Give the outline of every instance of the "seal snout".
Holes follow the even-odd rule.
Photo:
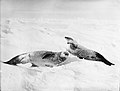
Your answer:
[[[73,44],[71,45],[75,44],[79,44],[74,40],[72,39],[74,38],[69,37],[65,37],[66,41],[67,39],[67,44]]]
[[[69,37],[65,37],[66,41],[67,39],[67,44],[71,44],[73,41],[73,39]]]
[[[65,56],[69,56],[69,53],[65,52],[64,51]]]
[[[69,55],[69,53],[67,52],[61,52],[61,55],[59,56],[64,57],[68,57]]]
[[[65,37],[65,39],[69,40],[73,40],[73,39],[69,37]]]

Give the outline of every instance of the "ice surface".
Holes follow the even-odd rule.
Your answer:
[[[115,64],[114,66],[108,66],[101,62],[97,62],[85,60],[81,60],[71,54],[66,61],[62,66],[51,68],[46,67],[46,68],[42,67],[36,68],[28,68],[32,64],[21,65],[17,67],[1,63],[1,91],[120,91],[120,0],[1,0],[1,18],[2,16],[1,25],[1,36],[0,34],[1,39],[0,43],[1,43],[1,61],[8,61],[13,57],[19,54],[26,52],[42,50],[61,51],[66,50],[67,46],[66,41],[64,38],[65,36],[69,36],[73,38],[80,44],[88,48],[96,51],[100,53],[107,59],[111,62]]]
[[[116,65],[110,67],[106,65],[101,62],[96,62],[84,60],[81,60],[73,56],[71,56],[66,60],[70,62],[68,63],[58,67],[50,68],[38,67],[40,68],[31,68],[23,67],[19,66],[19,67],[9,65],[1,63],[1,90],[4,91],[119,91],[120,89],[119,84],[120,86],[120,47],[119,49],[120,43],[120,22],[118,21],[113,22],[101,20],[80,19],[80,18],[75,20],[69,19],[70,20],[48,19],[25,19],[12,18],[2,21],[1,28],[1,59],[2,61],[6,61],[17,55],[25,52],[43,50],[47,50],[58,51],[65,50],[67,47],[66,41],[64,38],[65,36],[69,36],[74,38],[75,39],[82,45],[86,47],[99,52],[105,56],[109,61],[115,64]]]

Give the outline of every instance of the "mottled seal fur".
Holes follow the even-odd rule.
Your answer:
[[[113,65],[114,65],[114,64],[110,62],[99,53],[95,51],[89,49],[85,47],[78,44],[75,40],[70,37],[65,37],[66,41],[67,39],[67,44],[71,45],[70,46],[70,47],[67,51],[75,56],[76,56],[81,59],[83,59],[95,61],[99,61],[105,63],[105,64],[110,66]]]
[[[2,62],[10,65],[24,64],[29,63],[33,64],[32,65],[32,67],[46,66],[49,67],[57,66],[61,63],[65,61],[69,55],[69,53],[67,52],[59,52],[45,51],[35,51],[33,52],[25,53],[18,55],[14,57],[10,60],[6,62]]]

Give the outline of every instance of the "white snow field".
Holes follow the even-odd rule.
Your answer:
[[[66,50],[67,46],[66,41],[63,36],[69,36],[75,39],[82,45],[86,47],[94,50],[100,53],[105,56],[106,59],[115,64],[114,66],[108,66],[101,62],[97,62],[78,59],[78,58],[74,56],[70,56],[67,60],[68,61],[74,61],[67,64],[58,67],[48,68],[50,67],[29,68],[28,65],[22,66],[14,66],[1,63],[1,90],[4,91],[119,91],[120,79],[120,55],[119,57],[120,51],[120,37],[119,39],[120,31],[120,26],[118,22],[111,22],[92,20],[79,19],[75,20],[67,20],[43,19],[37,20],[33,19],[29,20],[21,19],[8,19],[2,22],[1,30],[2,28],[1,35],[1,60],[3,61],[7,61],[13,57],[19,54],[26,52],[42,50],[62,51]]]
[[[81,45],[98,52],[103,55],[106,59],[115,64],[116,65],[110,66],[106,65],[101,62],[90,61],[82,59],[78,59],[78,58],[72,55],[69,56],[64,65],[57,67],[50,68],[46,67],[31,68],[30,64],[15,66],[5,64],[1,62],[1,91],[120,91],[120,0],[2,0],[1,5],[1,13],[2,18],[1,23],[1,33],[0,37],[1,41],[1,57],[0,61],[7,61],[16,56],[17,55],[27,52],[36,51],[46,50],[57,51],[65,51],[68,47],[64,38],[66,36],[71,37],[77,41]]]

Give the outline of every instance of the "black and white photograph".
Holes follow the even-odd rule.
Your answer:
[[[0,14],[0,28],[1,32],[0,37],[0,47],[1,45],[0,54],[0,72],[1,82],[0,91],[120,91],[120,0],[0,0],[1,13]]]

